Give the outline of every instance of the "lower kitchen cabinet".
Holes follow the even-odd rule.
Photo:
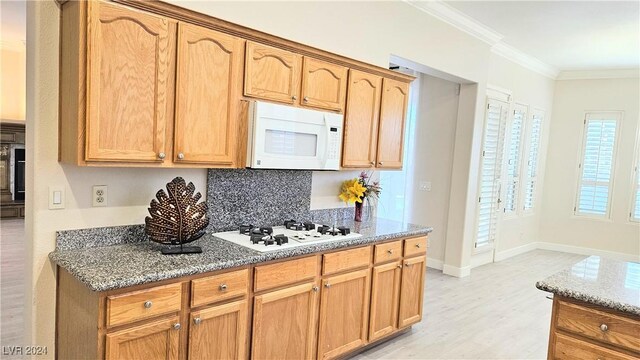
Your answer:
[[[189,336],[189,360],[229,359],[246,359],[247,321],[247,300],[242,300],[226,304],[213,306],[202,310],[196,311],[191,313],[191,320]]]
[[[252,350],[252,359],[290,359],[294,360],[307,359],[312,359],[314,355],[315,335],[317,312],[318,287],[315,282],[310,282],[299,285],[293,286],[259,295],[254,296]]]
[[[403,264],[400,295],[399,316],[399,328],[408,326],[418,322],[422,319],[423,297],[423,293],[425,278],[425,271],[426,259],[423,255],[415,258],[404,259]]]
[[[370,268],[329,277],[323,280],[320,310],[320,322],[318,340],[318,359],[326,359],[333,358],[357,348],[365,344],[367,340],[367,327],[369,318],[370,286]]]
[[[110,360],[133,359],[158,360],[177,360],[178,356],[180,328],[179,318],[176,316],[170,318],[148,323],[143,325],[133,327],[110,333],[106,335],[106,349],[105,359]],[[70,338],[66,341],[72,341]]]
[[[400,261],[390,263],[373,267],[371,298],[370,322],[369,327],[369,341],[374,341],[383,337],[395,331],[398,327],[398,313],[402,267]]]

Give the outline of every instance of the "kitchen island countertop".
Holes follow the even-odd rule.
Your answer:
[[[570,268],[562,271],[536,283],[536,287],[541,290],[553,293],[557,295],[582,301],[588,303],[635,315],[640,315],[640,263],[615,260],[597,256],[591,256],[577,263]]]
[[[360,233],[362,237],[345,240],[338,240],[306,245],[288,249],[262,253],[231,243],[209,234],[188,245],[200,246],[203,250],[202,254],[168,255],[161,255],[160,250],[164,245],[146,241],[145,242],[67,250],[59,249],[48,254],[51,261],[63,268],[93,291],[104,291],[122,288],[190,275],[237,267],[331,250],[370,244],[396,238],[410,237],[426,235],[432,231],[430,227],[376,218],[361,222],[345,221],[337,225],[349,226],[354,232]]]

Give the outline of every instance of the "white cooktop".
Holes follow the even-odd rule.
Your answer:
[[[272,244],[267,246],[263,243],[253,244],[250,239],[250,235],[240,234],[238,230],[224,232],[214,233],[212,235],[227,241],[261,252],[267,252],[288,249],[311,244],[321,243],[329,241],[335,241],[351,239],[363,236],[357,233],[352,233],[345,235],[320,234],[315,230],[308,231],[302,230],[299,231],[295,230],[287,229],[283,226],[275,226],[272,235],[282,234],[288,237],[288,243],[280,245],[276,244]]]

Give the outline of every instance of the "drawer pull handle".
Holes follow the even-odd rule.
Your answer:
[[[330,283],[326,283],[325,286],[325,288],[330,288],[331,286],[331,284]]]
[[[604,332],[608,331],[608,326],[605,324],[601,324],[600,326],[600,330]]]
[[[387,252],[389,255],[393,254],[393,250],[389,249],[391,250],[387,250]]]
[[[147,301],[144,303],[144,307],[147,309],[151,308],[153,303],[151,301]]]
[[[219,286],[219,290],[221,291],[225,291],[227,290],[227,286],[226,284],[222,284]]]
[[[173,325],[173,329],[178,330],[182,329],[181,328],[181,324],[180,323],[176,323]]]
[[[194,317],[194,324],[197,325],[201,324],[202,321],[200,317],[196,317],[195,319]]]

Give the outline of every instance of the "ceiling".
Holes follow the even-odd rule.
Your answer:
[[[2,0],[0,3],[0,20],[1,24],[0,29],[0,37],[3,43],[7,42],[11,43],[16,42],[24,42],[26,39],[26,1]]]
[[[518,50],[560,70],[582,70],[627,69],[640,67],[640,1],[452,1],[445,1],[445,3],[503,36],[502,42]]]

